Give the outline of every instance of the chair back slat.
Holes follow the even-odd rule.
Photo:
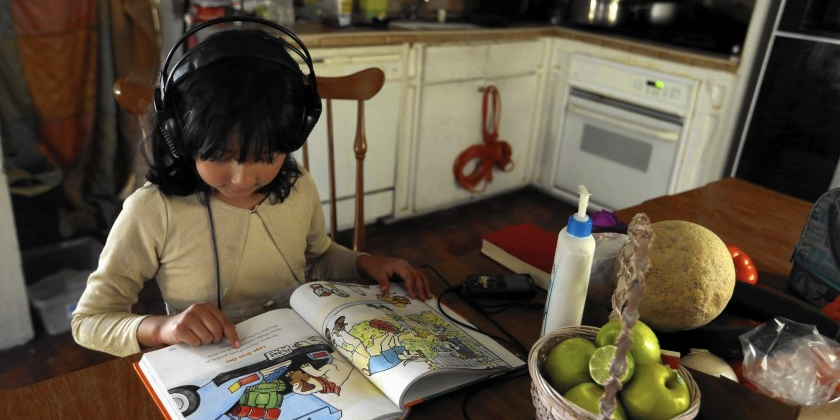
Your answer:
[[[371,99],[380,91],[384,84],[385,78],[384,72],[377,68],[369,68],[353,74],[337,77],[317,77],[318,89],[321,97],[326,103],[326,112],[324,117],[327,122],[327,141],[330,189],[330,230],[332,237],[336,239],[337,229],[337,216],[335,182],[333,109],[332,102],[336,100],[353,100],[357,102],[356,126],[353,149],[356,161],[355,207],[352,246],[353,250],[363,250],[365,242],[364,213],[364,162],[367,151],[367,141],[365,129],[365,101]],[[308,148],[304,144],[304,164],[308,169]]]

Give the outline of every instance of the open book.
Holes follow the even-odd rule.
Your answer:
[[[358,420],[404,418],[412,405],[446,392],[524,365],[523,361],[488,337],[459,327],[440,313],[434,300],[423,302],[409,298],[400,284],[392,284],[388,294],[380,294],[378,285],[361,285],[333,282],[312,282],[300,286],[292,295],[289,309],[276,309],[236,325],[241,347],[234,350],[227,342],[199,347],[176,345],[145,353],[134,366],[164,414],[169,419],[335,419]]]

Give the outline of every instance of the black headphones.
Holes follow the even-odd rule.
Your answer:
[[[280,64],[294,72],[302,73],[297,63],[286,55],[278,54],[278,48],[288,49],[300,57],[310,70],[305,82],[309,89],[305,94],[304,112],[298,129],[294,137],[293,151],[301,147],[319,119],[322,109],[313,64],[308,50],[299,38],[287,28],[267,20],[246,16],[232,16],[214,19],[195,26],[182,35],[175,43],[167,55],[160,72],[160,82],[154,93],[153,105],[158,118],[159,129],[170,150],[173,157],[177,159],[184,154],[178,146],[182,143],[180,128],[166,101],[170,87],[189,74],[219,60],[232,57],[243,56],[257,57]],[[207,27],[229,22],[251,22],[272,27],[293,40],[298,48],[279,37],[275,37],[260,31],[230,30],[225,32],[223,36],[210,37],[186,52],[172,67],[168,73],[169,64],[175,52],[190,36]]]

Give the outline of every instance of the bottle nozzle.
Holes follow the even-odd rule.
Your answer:
[[[578,212],[569,216],[569,221],[567,227],[567,233],[573,236],[582,238],[590,236],[593,221],[586,213],[588,205],[590,193],[584,185],[579,185],[578,189],[580,194]]]
[[[585,220],[587,217],[586,211],[588,206],[589,198],[591,194],[585,186],[581,184],[578,188],[579,196],[579,200],[578,211],[576,215],[580,220]]]

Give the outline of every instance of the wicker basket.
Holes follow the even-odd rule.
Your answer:
[[[599,416],[582,409],[575,404],[565,399],[546,381],[541,372],[542,365],[548,353],[557,345],[564,340],[575,337],[583,337],[593,341],[598,331],[597,327],[582,326],[578,327],[565,327],[542,337],[532,346],[528,358],[528,366],[532,381],[531,390],[533,403],[536,409],[536,420],[574,419],[599,420]],[[700,390],[689,372],[680,366],[679,372],[687,383],[691,397],[689,408],[678,416],[674,417],[674,420],[687,420],[695,418],[699,411],[700,403]]]

